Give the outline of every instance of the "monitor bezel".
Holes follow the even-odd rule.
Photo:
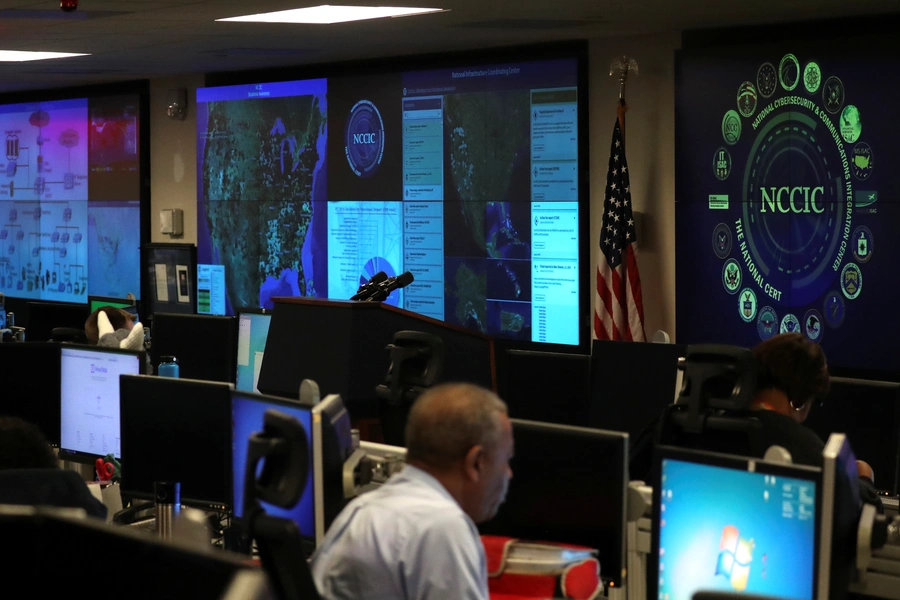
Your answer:
[[[93,454],[78,450],[65,448],[62,441],[63,423],[62,396],[65,385],[62,372],[65,353],[68,350],[90,351],[105,354],[112,354],[138,357],[138,375],[143,375],[146,371],[146,352],[142,350],[137,351],[111,347],[77,344],[60,344],[60,425],[58,455],[60,460],[88,464],[93,464],[97,458],[102,458],[107,455]],[[120,451],[121,449],[121,410],[119,427],[120,439]]]
[[[325,521],[325,505],[324,454],[323,439],[324,435],[323,420],[334,411],[332,422],[345,412],[349,415],[348,410],[340,394],[330,394],[314,405],[312,409],[313,486],[314,493],[315,529],[315,542],[317,549],[324,539],[327,528]]]
[[[210,500],[181,496],[181,505],[220,512],[227,512],[232,507],[228,504],[233,486],[231,479],[233,470],[232,464],[227,464],[225,471],[226,486],[225,493],[225,498],[223,502],[217,502]],[[229,395],[228,410],[228,423],[231,423],[231,394],[234,390],[234,383],[183,378],[170,378],[147,374],[131,375],[120,377],[120,391],[122,378],[132,379],[137,378],[156,381],[160,380],[184,382],[195,385],[227,386]],[[155,500],[153,492],[137,491],[130,490],[125,487],[125,481],[123,478],[121,488],[123,494],[135,499],[148,500]],[[232,446],[233,428],[229,426],[228,437],[229,441],[228,446]],[[121,418],[120,420],[120,445],[124,447],[125,436],[121,435]],[[128,469],[126,459],[123,454],[123,474]],[[122,398],[120,392],[120,415],[121,417]],[[233,451],[229,451],[227,455],[229,460]]]
[[[647,598],[657,598],[659,591],[660,516],[662,461],[672,460],[755,473],[760,473],[810,481],[816,484],[813,554],[813,583],[811,595],[812,600],[819,598],[820,580],[820,545],[822,534],[823,500],[825,496],[823,470],[815,467],[790,463],[777,463],[751,457],[746,457],[668,446],[659,446],[656,451],[652,484],[651,549],[647,562]]]

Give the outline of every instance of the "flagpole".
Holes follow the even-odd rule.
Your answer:
[[[623,148],[625,144],[625,114],[628,108],[625,99],[625,88],[628,77],[629,71],[634,72],[635,76],[639,74],[638,62],[634,59],[624,55],[612,59],[610,66],[609,76],[617,75],[619,83],[619,101],[617,105],[617,114],[622,137]]]

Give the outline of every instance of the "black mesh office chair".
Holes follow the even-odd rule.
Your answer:
[[[747,412],[756,390],[756,362],[750,350],[738,347],[718,345],[695,345],[689,347],[685,358],[680,361],[678,367],[683,373],[681,390],[675,404],[666,407],[660,422],[659,444],[738,455],[762,457],[766,451],[764,434],[761,423]]]
[[[307,434],[298,420],[283,413],[270,409],[265,412],[263,430],[250,436],[244,484],[244,512],[248,539],[256,541],[262,565],[268,576],[275,596],[281,600],[320,600],[306,560],[299,529],[294,521],[268,515],[260,504],[260,500],[284,508],[294,508],[302,494],[309,474],[309,463]],[[262,470],[257,474],[259,462],[263,461]]]
[[[391,363],[384,383],[376,387],[376,395],[379,400],[379,413],[384,440],[388,445],[405,446],[405,428],[410,408],[419,395],[438,381],[442,375],[444,360],[444,349],[443,340],[438,336],[416,331],[397,331],[394,336],[393,343],[387,346],[391,357]]]

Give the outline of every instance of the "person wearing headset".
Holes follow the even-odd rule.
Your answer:
[[[785,333],[773,337],[755,346],[752,351],[757,363],[757,389],[750,407],[753,415],[762,425],[766,448],[776,444],[786,449],[791,455],[793,464],[821,466],[824,443],[814,432],[802,425],[814,407],[821,405],[829,389],[830,379],[825,355],[821,347],[808,340],[800,333]],[[857,466],[860,482],[860,494],[863,501],[876,505],[881,513],[883,509],[881,500],[875,491],[873,470],[868,463],[858,459]]]

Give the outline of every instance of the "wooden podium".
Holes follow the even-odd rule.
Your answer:
[[[496,391],[496,371],[493,339],[486,335],[382,303],[316,299],[297,297],[276,297],[257,388],[263,393],[291,398],[298,397],[300,382],[308,378],[317,382],[323,394],[340,393],[354,418],[374,416],[376,411],[375,388],[385,380],[390,364],[389,352],[386,348],[397,331],[410,330],[436,335],[443,340],[445,357],[441,381],[459,381],[475,383]]]

